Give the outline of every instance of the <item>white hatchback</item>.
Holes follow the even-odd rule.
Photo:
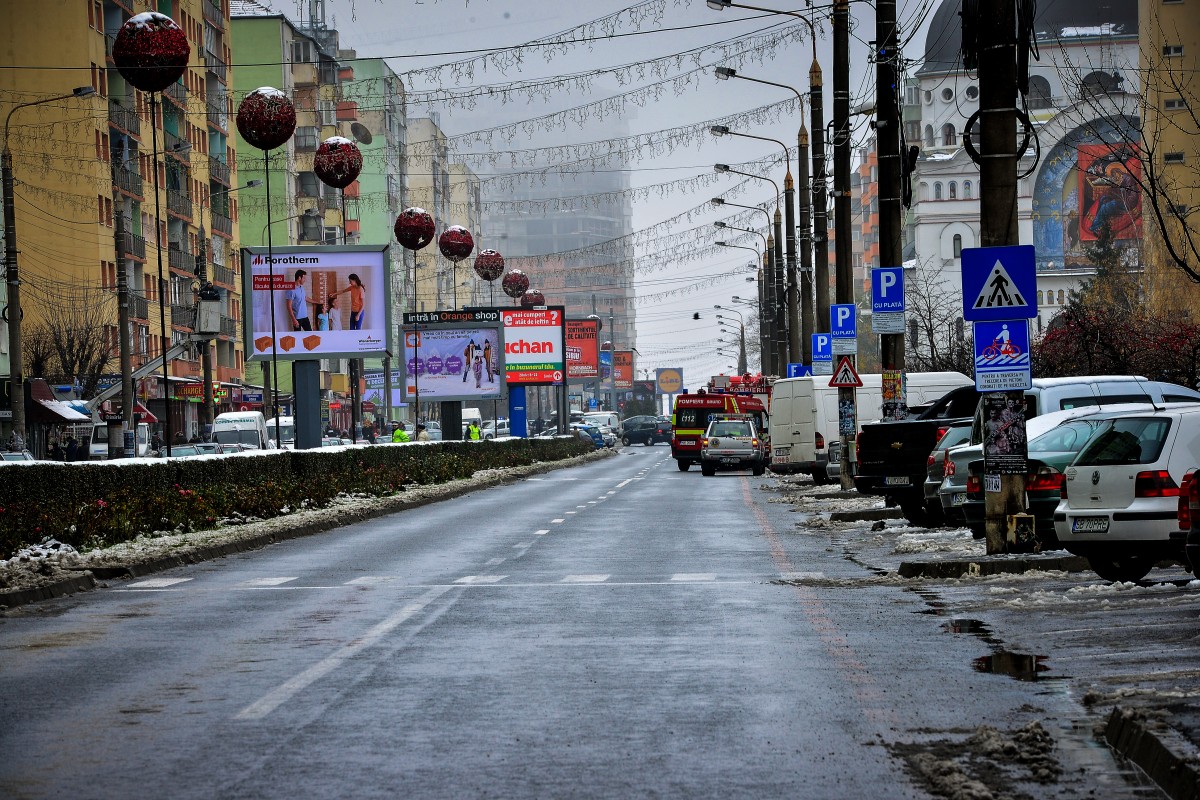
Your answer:
[[[1200,405],[1188,405],[1128,414],[1108,421],[1099,428],[1066,471],[1062,497],[1054,515],[1055,530],[1061,544],[1069,551],[1087,558],[1093,570],[1105,580],[1134,581],[1144,578],[1159,560],[1183,560],[1181,543],[1171,541],[1171,533],[1177,529],[1177,505],[1180,486],[1186,473],[1200,464]]]

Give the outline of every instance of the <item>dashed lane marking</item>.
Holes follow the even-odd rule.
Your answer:
[[[609,574],[579,574],[575,575],[568,575],[562,579],[561,583],[601,583],[607,581],[610,576]]]
[[[193,580],[192,578],[153,578],[136,582],[128,585],[125,589],[157,589],[166,588]]]
[[[509,576],[503,575],[468,575],[455,580],[454,583],[462,585],[491,584],[497,583]]]
[[[560,524],[564,522],[565,522],[565,518],[556,518],[551,520],[551,524]]]
[[[616,488],[618,489],[622,488],[632,482],[632,479],[627,479],[617,484]]]
[[[279,586],[299,579],[294,577],[266,577],[253,579],[242,582],[235,588],[262,588]]]
[[[550,533],[550,529],[541,529],[534,532],[534,535],[542,536]]]
[[[506,558],[492,558],[487,561],[485,565],[488,566],[497,566],[505,562]]]

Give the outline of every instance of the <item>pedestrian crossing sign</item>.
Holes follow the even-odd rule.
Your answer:
[[[864,385],[862,381],[849,357],[843,356],[840,361],[831,378],[828,385],[837,388],[860,388]]]
[[[968,321],[991,321],[1030,318],[1037,316],[1035,250],[1031,245],[962,249],[963,318]]]

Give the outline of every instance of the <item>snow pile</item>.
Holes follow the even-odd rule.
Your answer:
[[[916,533],[910,528],[886,528],[883,534],[897,534],[893,550],[893,554],[954,553],[967,558],[982,557],[987,554],[985,541],[974,539],[969,529],[935,530],[919,529]]]

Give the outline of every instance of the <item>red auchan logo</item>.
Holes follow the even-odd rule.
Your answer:
[[[554,343],[549,341],[535,342],[531,342],[524,340],[510,341],[505,343],[505,352],[508,354],[551,354],[555,352]]]

